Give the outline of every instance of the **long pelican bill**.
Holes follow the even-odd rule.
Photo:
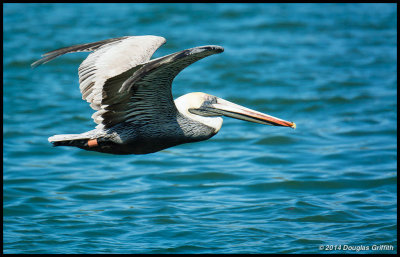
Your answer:
[[[202,113],[206,112],[210,115],[221,115],[242,120],[252,122],[258,123],[275,126],[281,126],[290,127],[294,129],[296,128],[296,123],[288,121],[266,114],[250,109],[228,101],[220,98],[216,97],[216,103],[212,103],[208,105],[201,107]]]

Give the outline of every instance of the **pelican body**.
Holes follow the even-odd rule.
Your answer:
[[[161,36],[129,36],[104,40],[98,42],[76,45],[55,50],[44,54],[43,58],[33,63],[32,68],[47,62],[59,56],[74,52],[91,52],[79,67],[78,73],[82,99],[86,100],[95,111],[92,117],[97,126],[93,130],[79,134],[71,134],[55,135],[47,139],[55,146],[72,146],[87,150],[113,154],[148,154],[181,144],[206,140],[217,134],[223,123],[221,116],[226,116],[257,123],[295,128],[295,123],[287,121],[243,107],[212,95],[200,92],[190,93],[173,100],[171,89],[172,82],[179,72],[191,64],[207,56],[223,52],[223,47],[213,45],[200,46],[150,60],[153,54],[166,40]]]

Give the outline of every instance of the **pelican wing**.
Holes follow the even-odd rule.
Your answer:
[[[137,66],[119,75],[106,80],[103,87],[103,97],[101,101],[102,109],[97,112],[92,116],[95,122],[107,128],[111,127],[120,122],[156,122],[160,120],[160,116],[175,116],[177,111],[174,103],[171,91],[171,85],[173,80],[181,70],[193,63],[201,59],[210,55],[223,52],[223,48],[219,46],[202,46],[185,50],[152,60]]]
[[[117,38],[109,39],[92,43],[70,46],[46,53],[43,58],[33,63],[31,66],[34,67],[52,60],[64,54],[76,52],[93,52],[80,64],[78,72],[79,76],[80,90],[82,94],[82,99],[86,100],[94,110],[98,111],[102,109],[101,102],[103,95],[103,87],[106,80],[119,75],[136,66],[146,62],[150,59],[153,54],[160,46],[166,42],[165,38],[156,36],[128,36]]]
[[[43,58],[31,64],[32,68],[68,53],[79,52],[92,52],[81,64],[78,69],[80,88],[83,99],[90,103],[91,107],[97,111],[91,116],[99,127],[109,128],[123,121],[130,122],[136,121],[145,122],[153,121],[161,115],[175,115],[177,111],[172,97],[171,86],[173,80],[179,72],[189,65],[207,56],[222,52],[223,48],[219,46],[207,46],[197,47],[185,50],[152,60],[150,59],[154,52],[166,41],[163,37],[153,36],[128,36],[117,38],[109,39],[92,43],[71,46],[52,51],[44,54]]]

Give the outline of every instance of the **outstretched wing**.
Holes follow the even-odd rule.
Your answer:
[[[210,46],[212,45],[192,48],[178,52],[146,62],[131,69],[119,75],[108,79],[103,86],[103,97],[101,101],[102,109],[95,113],[93,117],[96,123],[102,124],[105,128],[109,128],[120,122],[155,122],[169,119],[161,119],[169,116],[172,118],[177,112],[173,99],[171,91],[171,85],[173,80],[181,70],[193,63],[201,59],[210,55],[223,52],[223,48],[219,46]]]
[[[99,127],[109,128],[121,122],[153,122],[159,120],[160,116],[175,116],[177,111],[172,97],[171,86],[173,80],[179,72],[189,65],[201,59],[210,55],[223,52],[223,48],[219,46],[202,46],[185,50],[152,60],[150,60],[153,53],[166,41],[163,37],[153,36],[129,36],[110,39],[91,43],[62,48],[45,54],[43,58],[33,63],[32,68],[47,62],[67,53],[94,51],[81,64],[79,68],[79,79],[82,98],[88,102],[96,112],[91,116]]]
[[[31,66],[34,67],[52,60],[64,54],[76,52],[89,52],[94,51],[80,64],[78,72],[79,76],[80,90],[82,94],[82,99],[86,100],[94,110],[98,111],[102,109],[101,102],[103,95],[103,87],[106,80],[116,76],[129,70],[140,64],[147,62],[159,47],[166,42],[165,38],[156,36],[128,36],[117,38],[109,39],[92,43],[82,44],[63,48],[49,52],[43,55],[43,58],[33,63]]]

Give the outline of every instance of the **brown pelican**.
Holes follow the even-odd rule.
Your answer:
[[[96,112],[92,116],[94,122],[98,124],[94,130],[79,134],[54,135],[48,139],[54,146],[72,146],[92,151],[115,154],[147,154],[184,143],[195,142],[209,139],[219,131],[223,122],[221,116],[226,116],[247,121],[276,126],[282,126],[295,128],[295,123],[287,121],[249,109],[214,96],[200,92],[187,94],[173,100],[171,89],[172,82],[179,72],[189,65],[205,57],[225,51],[222,47],[214,45],[200,46],[150,60],[153,53],[166,41],[162,36],[128,36],[62,48],[43,54],[43,58],[33,63],[32,68],[65,54],[75,52],[91,52],[78,68],[81,95]]]

